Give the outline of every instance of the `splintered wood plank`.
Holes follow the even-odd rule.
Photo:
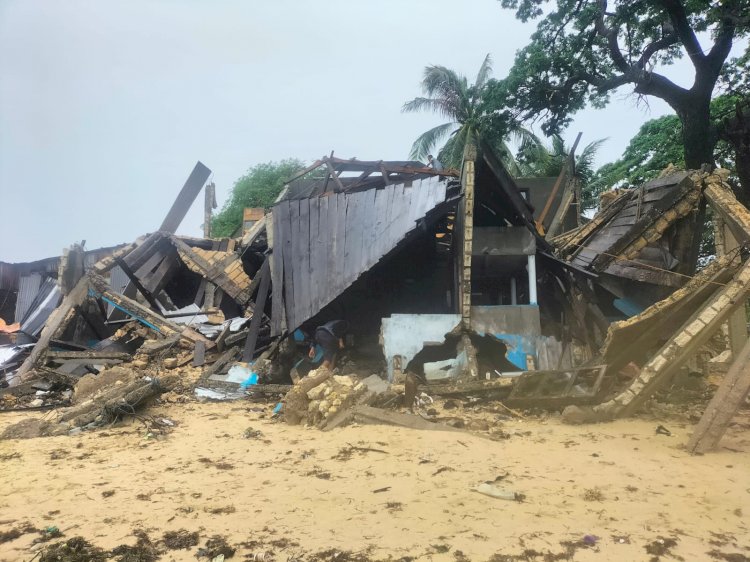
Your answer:
[[[177,197],[165,218],[159,230],[171,233],[175,233],[212,171],[199,161],[194,168]]]
[[[329,197],[329,229],[331,240],[328,262],[328,283],[326,284],[323,302],[324,305],[328,304],[336,295],[341,255],[344,251],[345,233],[344,229],[346,212],[346,195],[335,195]]]
[[[353,193],[348,196],[348,204],[346,224],[346,239],[344,265],[343,287],[347,286],[357,278],[360,266],[362,246],[363,208],[363,199],[360,193]]]
[[[159,245],[144,264],[136,270],[134,270],[135,275],[142,281],[146,279],[159,265],[165,256],[162,245]]]
[[[322,278],[325,274],[326,265],[326,249],[322,239],[321,230],[325,228],[320,218],[324,212],[321,207],[321,203],[324,198],[312,198],[310,201],[310,288],[311,296],[310,300],[311,306],[311,316],[316,314],[321,308],[321,293],[323,286],[323,282]]]
[[[343,276],[344,278],[346,256],[347,238],[348,233],[347,228],[347,217],[350,211],[349,206],[351,199],[350,194],[337,194],[337,207],[336,238],[334,260],[334,269],[329,291],[332,296],[340,293],[344,286]]]
[[[165,256],[161,263],[154,273],[146,278],[144,281],[146,289],[157,295],[169,282],[180,267],[180,263],[176,252],[173,247],[172,252]]]
[[[696,427],[687,445],[687,450],[694,454],[707,452],[717,447],[733,418],[743,405],[750,390],[750,341],[748,341],[733,361],[731,366]]]
[[[296,300],[300,306],[300,313],[299,322],[303,321],[310,317],[311,309],[311,304],[310,299],[311,295],[310,270],[310,244],[311,240],[309,216],[309,199],[302,199],[299,203],[299,250],[295,257],[299,265],[300,275],[300,279],[299,284],[301,288],[303,298],[301,300],[298,293]]]
[[[284,297],[286,312],[287,326],[290,332],[296,327],[292,325],[294,318],[294,275],[293,252],[292,236],[293,232],[292,216],[291,207],[292,203],[299,205],[294,201],[284,201],[280,207],[283,211],[282,215],[279,222],[280,227],[279,234],[283,238],[284,282],[283,280],[285,292]]]
[[[389,204],[387,214],[387,220],[385,226],[384,233],[381,242],[381,247],[392,247],[392,241],[394,237],[394,228],[403,206],[402,200],[403,184],[389,186],[385,189],[389,190]]]
[[[421,188],[422,180],[418,180],[413,182],[411,186],[405,186],[404,190],[409,196],[409,209],[408,218],[406,222],[411,225],[416,221],[418,213],[418,208],[419,198],[422,193]]]
[[[158,248],[159,244],[163,239],[163,235],[158,232],[152,234],[139,246],[122,258],[134,272],[141,268],[140,267],[144,265]]]
[[[357,275],[358,276],[365,271],[375,262],[371,260],[372,252],[372,243],[374,240],[374,231],[377,217],[375,205],[376,189],[372,189],[362,193],[361,196],[363,211],[361,235],[361,245],[359,265]]]
[[[299,306],[298,321],[301,322],[310,317],[310,207],[310,203],[309,199],[301,199],[299,203],[299,243],[295,251],[295,260],[299,274],[299,280],[295,279],[296,288],[300,289],[295,293],[295,301]]]
[[[271,215],[272,221],[271,229],[274,235],[271,248],[272,254],[271,264],[272,274],[272,314],[271,335],[276,336],[280,334],[282,329],[282,315],[284,315],[284,304],[283,300],[284,290],[284,264],[283,253],[284,245],[283,241],[280,237],[283,231],[282,206],[288,209],[288,203],[285,201],[274,207]],[[258,272],[254,275],[257,279]]]
[[[417,195],[417,207],[414,218],[412,222],[412,228],[414,227],[416,222],[420,220],[424,217],[428,210],[432,208],[430,204],[432,195],[431,190],[431,183],[430,179],[420,180],[419,191]]]
[[[141,236],[133,242],[121,248],[111,255],[105,257],[92,266],[93,271],[98,274],[102,275],[112,269],[116,264],[116,259],[123,258],[132,251],[143,243],[147,238],[147,236]]]
[[[247,337],[243,351],[243,362],[248,363],[252,360],[256,347],[260,328],[270,283],[270,265],[267,259],[263,264],[258,274],[261,280],[256,300],[253,315],[250,324]]]
[[[300,256],[302,252],[302,247],[300,231],[300,200],[290,201],[291,243],[292,247],[291,252],[290,265],[293,277],[294,294],[293,313],[290,328],[297,327],[301,321],[303,307],[306,296],[303,290],[303,276],[307,274],[302,269]]]
[[[394,218],[394,222],[391,228],[390,247],[395,247],[407,231],[411,228],[410,223],[411,210],[413,194],[413,187],[409,187],[402,184],[398,189],[397,193],[400,194],[399,212]]]
[[[324,196],[319,199],[319,219],[318,240],[321,247],[321,252],[319,265],[317,270],[318,286],[318,294],[317,305],[319,309],[325,306],[325,302],[329,277],[329,265],[332,240],[331,233],[331,226],[328,221],[329,219],[329,202],[331,198],[327,196]]]
[[[130,280],[130,283],[138,290],[152,308],[159,311],[159,307],[154,297],[142,284],[139,279],[124,261],[121,258],[117,263]]]
[[[389,194],[385,189],[376,189],[374,213],[375,217],[374,227],[369,231],[369,239],[367,244],[368,254],[368,263],[371,265],[378,262],[384,253],[382,242],[381,244],[387,221],[387,210]]]
[[[193,367],[202,367],[205,363],[205,355],[206,349],[205,342],[201,341],[196,341],[194,345],[194,350],[192,364]]]

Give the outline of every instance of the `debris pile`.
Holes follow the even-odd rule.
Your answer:
[[[6,409],[40,409],[70,406],[58,419],[71,427],[97,426],[132,412],[165,391],[191,391],[200,377],[206,378],[226,370],[239,359],[247,364],[265,352],[266,359],[274,348],[270,335],[268,311],[264,306],[268,292],[268,266],[264,256],[267,249],[265,233],[260,227],[236,239],[187,238],[174,235],[174,231],[211,172],[199,162],[159,230],[126,245],[90,253],[77,243],[52,265],[44,263],[41,271],[17,268],[21,290],[31,278],[57,274],[36,285],[36,294],[31,297],[19,289],[16,308],[26,307],[21,321],[15,327],[4,326],[0,358],[0,408]]]
[[[750,292],[750,212],[734,199],[725,171],[668,171],[660,178],[603,198],[601,211],[586,222],[574,210],[578,196],[572,159],[557,178],[513,179],[489,147],[468,147],[461,174],[424,168],[418,163],[323,159],[291,180],[270,211],[247,214],[258,220],[234,239],[192,238],[174,233],[211,172],[200,163],[195,168],[159,229],[128,244],[93,253],[76,244],[54,263],[0,270],[0,292],[16,271],[16,315],[0,325],[0,379],[0,409],[68,407],[58,413],[56,425],[37,428],[44,434],[93,427],[133,414],[157,395],[184,392],[210,398],[285,396],[275,409],[289,424],[306,424],[327,430],[355,420],[428,428],[433,417],[421,396],[466,397],[502,402],[504,408],[568,410],[564,418],[577,423],[633,414],[670,381],[696,371],[731,381],[714,398],[703,434],[711,436],[690,446],[701,451],[715,441],[744,398],[738,390],[750,388],[750,371],[735,360],[750,353],[744,305]],[[696,272],[702,228],[709,205],[715,218],[716,260]],[[384,409],[415,406],[421,416]],[[348,325],[347,333],[336,334],[326,325]],[[338,357],[346,371],[332,371]]]

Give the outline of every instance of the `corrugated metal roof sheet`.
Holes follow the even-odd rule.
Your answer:
[[[39,292],[42,281],[42,275],[38,273],[32,273],[32,274],[20,277],[15,312],[15,321],[20,322],[24,317],[28,311],[33,301]]]

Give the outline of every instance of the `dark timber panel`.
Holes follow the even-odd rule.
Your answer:
[[[656,215],[664,205],[670,205],[675,197],[679,195],[679,191],[687,177],[686,173],[680,173],[648,182],[632,192],[630,199],[614,217],[583,243],[572,259],[573,264],[582,267],[588,266],[601,255],[616,254],[614,248],[616,244],[638,230],[648,225],[642,220],[646,214]],[[617,274],[633,278],[640,279],[644,277],[643,268],[638,268],[636,263],[629,261],[619,261],[617,265]],[[629,276],[624,272],[629,268],[635,269]],[[668,265],[662,260],[660,267],[664,268]]]
[[[274,331],[281,328],[281,314],[286,314],[287,329],[292,330],[316,314],[396,246],[430,210],[446,200],[446,184],[436,177],[414,182],[413,186],[407,187],[402,184],[356,192],[331,193],[319,198],[282,201],[273,207],[274,227],[275,265],[273,279],[275,294],[283,293],[286,306],[282,308],[274,299],[273,316]]]

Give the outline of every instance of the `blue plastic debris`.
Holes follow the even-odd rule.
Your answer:
[[[241,389],[246,389],[250,386],[257,385],[258,383],[258,377],[257,373],[252,372],[250,375],[247,379],[240,384]]]

